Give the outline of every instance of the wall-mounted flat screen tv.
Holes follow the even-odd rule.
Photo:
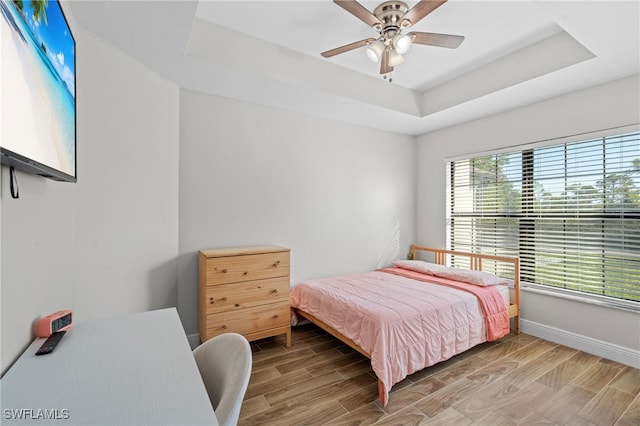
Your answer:
[[[58,0],[0,0],[1,59],[0,88],[0,150],[2,163],[25,171],[61,181],[75,182],[77,177],[76,162],[75,41]]]

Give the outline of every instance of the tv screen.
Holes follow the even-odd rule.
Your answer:
[[[29,172],[57,180],[75,182],[77,177],[76,168],[75,42],[58,0],[0,0],[0,17],[2,67],[0,77],[0,148],[2,163]]]

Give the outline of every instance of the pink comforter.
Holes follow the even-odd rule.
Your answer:
[[[424,282],[434,277],[421,274],[424,279],[414,279],[381,270],[372,272],[306,281],[295,286],[291,293],[291,306],[313,315],[352,340],[370,355],[372,368],[383,386],[381,398],[384,404],[388,399],[388,394],[392,386],[414,372],[449,358],[487,340],[487,325],[479,297],[471,293],[445,285],[428,285]],[[491,333],[492,340],[499,338],[509,333],[509,323],[505,305],[496,289],[475,286],[483,293],[495,292],[500,300],[499,306],[485,306],[484,309],[504,309],[504,315],[490,312],[490,316],[503,318],[507,321]]]

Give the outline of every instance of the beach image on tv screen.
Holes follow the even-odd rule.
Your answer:
[[[75,43],[58,2],[54,0],[0,0],[1,57],[2,69],[0,76],[1,111],[2,117],[1,144],[3,148],[75,177]]]

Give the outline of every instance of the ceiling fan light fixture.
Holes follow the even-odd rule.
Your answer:
[[[383,42],[378,40],[368,45],[366,51],[367,57],[373,62],[378,62],[380,59],[385,46]]]
[[[404,54],[408,53],[413,44],[441,47],[455,49],[464,41],[464,36],[414,31],[402,35],[403,31],[413,26],[447,1],[448,0],[419,0],[410,8],[403,0],[384,0],[372,12],[361,4],[359,0],[333,0],[333,2],[375,30],[378,34],[376,38],[371,37],[347,44],[321,53],[321,57],[328,58],[366,46],[366,55],[372,61],[380,64],[380,74],[387,76],[394,70],[394,67],[404,62]]]
[[[404,62],[404,57],[393,49],[391,49],[389,53],[389,65],[390,67],[394,67]]]
[[[392,39],[392,41],[395,51],[401,55],[407,53],[411,47],[412,41],[411,37],[407,35],[397,34]]]

